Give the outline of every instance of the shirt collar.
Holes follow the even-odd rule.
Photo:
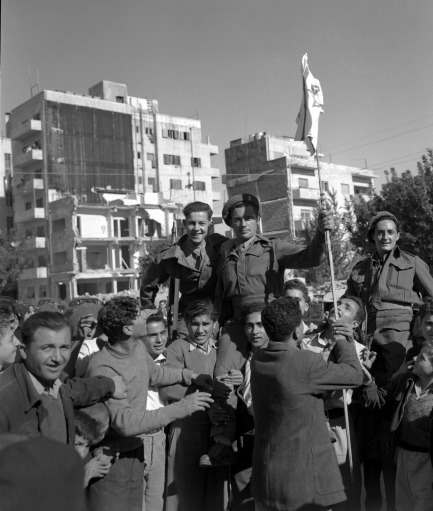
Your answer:
[[[38,395],[43,395],[41,394],[49,395],[52,397],[57,398],[59,394],[59,390],[62,384],[62,382],[58,379],[56,379],[51,387],[45,387],[31,372],[27,370],[28,375],[33,386]]]
[[[158,355],[154,360],[154,362],[161,362],[166,361],[166,356],[162,353]]]
[[[189,353],[190,352],[197,350],[209,355],[212,350],[212,349],[216,349],[216,345],[214,340],[210,339],[208,344],[207,349],[205,349],[201,346],[197,345],[197,344],[190,341],[189,349]]]

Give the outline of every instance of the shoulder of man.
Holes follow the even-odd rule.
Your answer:
[[[218,233],[212,233],[206,237],[206,244],[208,244],[214,248],[217,248],[223,246],[221,245],[230,239]]]
[[[15,367],[18,364],[13,364],[6,369],[0,373],[0,402],[2,402],[9,397],[13,399],[17,398],[16,392],[19,387],[19,384],[17,376],[17,368],[19,371],[19,368]]]
[[[157,263],[171,259],[178,259],[179,251],[182,250],[181,246],[186,237],[184,234],[178,241],[171,245],[160,250],[156,258]]]

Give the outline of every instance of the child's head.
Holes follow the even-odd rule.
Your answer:
[[[96,444],[102,439],[98,422],[87,414],[79,410],[74,410],[75,434],[75,438],[74,445],[75,449],[82,458],[86,458],[89,453],[91,446]]]
[[[311,300],[308,294],[308,289],[302,281],[298,279],[291,279],[286,282],[284,286],[284,296],[292,298],[298,299],[301,312],[302,315],[305,316],[309,309]]]
[[[422,346],[421,350],[416,359],[413,371],[418,376],[426,378],[427,377],[433,377],[433,344],[428,342]]]
[[[244,332],[248,342],[253,350],[264,348],[269,343],[269,339],[263,325],[261,315],[262,312],[265,307],[265,303],[258,303],[254,304],[247,305],[242,311],[242,315]]]
[[[345,295],[339,299],[337,304],[338,316],[338,320],[347,323],[348,325],[352,325],[354,329],[359,328],[365,319],[365,308],[363,303],[361,299],[357,297],[353,296]],[[331,319],[335,316],[333,308],[330,314]]]
[[[422,306],[420,310],[419,319],[420,317],[420,327],[422,336],[425,341],[433,341],[433,300],[426,300]]]
[[[199,346],[205,346],[212,337],[213,335],[213,328],[214,324],[213,317],[213,308],[211,302],[204,300],[197,300],[188,304],[184,311],[185,320],[189,335],[189,340]]]
[[[163,315],[159,311],[148,316],[146,320],[146,333],[144,337],[144,343],[151,357],[155,359],[164,352],[167,343],[168,337],[167,323]]]
[[[133,331],[133,325],[139,316],[140,310],[137,300],[131,297],[125,296],[119,296],[113,298],[104,304],[100,310],[98,316],[98,325],[101,329],[103,333],[107,335],[110,343],[117,342],[131,338]]]

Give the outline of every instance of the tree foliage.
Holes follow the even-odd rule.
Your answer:
[[[404,249],[418,255],[433,267],[433,150],[429,148],[417,164],[417,175],[413,174],[408,170],[398,176],[392,168],[390,179],[382,188],[380,195],[375,195],[372,200],[368,202],[361,200],[354,205],[354,209],[357,219],[356,229],[351,229],[351,240],[360,253],[365,253],[372,249],[367,242],[368,223],[373,215],[382,210],[387,210],[394,214],[400,221],[400,240],[399,245]]]

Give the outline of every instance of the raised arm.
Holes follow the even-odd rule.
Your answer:
[[[140,295],[141,306],[146,309],[153,308],[156,295],[157,294],[159,285],[167,281],[169,277],[165,269],[164,261],[161,261],[159,258],[151,262],[147,265],[141,276]]]

